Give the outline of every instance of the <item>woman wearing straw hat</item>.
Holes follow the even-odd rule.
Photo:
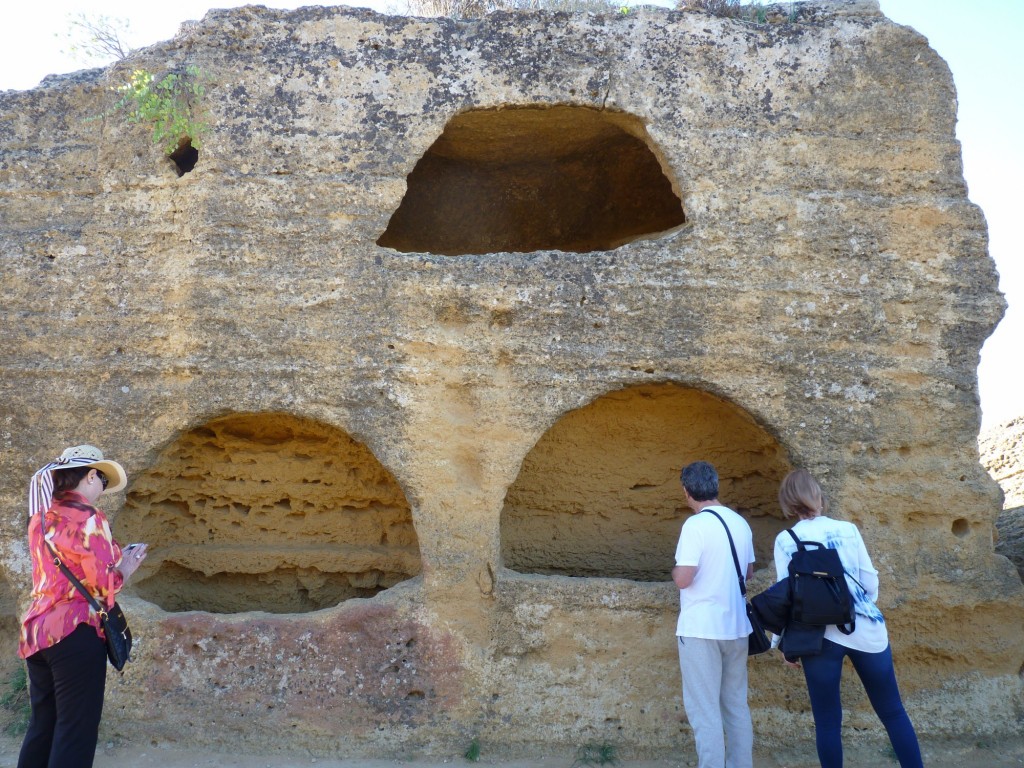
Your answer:
[[[18,768],[43,768],[50,766],[90,768],[93,763],[104,697],[107,655],[99,615],[56,565],[54,551],[101,605],[112,606],[114,596],[146,557],[146,545],[138,545],[124,552],[112,537],[106,515],[94,505],[102,493],[119,491],[127,485],[126,473],[119,463],[105,459],[98,448],[84,445],[66,449],[60,457],[35,473],[30,484],[28,534],[33,580],[32,602],[22,622],[19,654],[27,663],[31,710],[31,717],[18,762]]]

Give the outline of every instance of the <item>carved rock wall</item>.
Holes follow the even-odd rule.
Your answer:
[[[0,239],[4,332],[0,352],[0,557],[10,610],[27,596],[28,562],[23,539],[24,481],[66,445],[90,441],[127,466],[133,485],[104,503],[120,539],[151,539],[154,558],[124,600],[140,642],[126,676],[111,679],[105,732],[130,738],[380,756],[462,752],[471,739],[508,750],[567,748],[605,739],[630,752],[677,749],[690,737],[681,707],[673,631],[678,597],[667,578],[684,500],[672,481],[685,461],[708,456],[722,466],[724,497],[753,518],[761,563],[754,589],[769,585],[775,482],[791,466],[807,466],[823,480],[837,514],[859,523],[881,574],[881,595],[910,712],[923,733],[1016,733],[1022,712],[1024,589],[1012,565],[992,551],[999,490],[979,464],[976,366],[981,345],[1004,311],[981,212],[968,200],[954,130],[956,101],[949,70],[924,39],[864,2],[800,7],[797,23],[760,26],[693,13],[641,10],[622,15],[496,14],[474,22],[388,17],[340,8],[222,10],[115,67],[49,80],[33,91],[0,93]],[[112,88],[139,66],[162,74],[192,64],[206,74],[205,133],[194,170],[180,176],[141,127],[109,114]],[[770,658],[752,661],[751,700],[760,738],[809,731],[802,682]],[[861,733],[880,729],[866,702],[853,696],[848,721]]]

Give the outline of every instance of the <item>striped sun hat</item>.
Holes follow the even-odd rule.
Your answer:
[[[78,467],[94,467],[108,478],[108,484],[102,493],[112,493],[123,489],[127,484],[126,472],[119,463],[104,459],[102,451],[92,445],[80,445],[67,449],[56,459],[40,469],[33,475],[29,490],[29,517],[39,512],[45,512],[50,506],[53,490],[53,471]]]

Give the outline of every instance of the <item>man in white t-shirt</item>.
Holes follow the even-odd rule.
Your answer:
[[[685,521],[678,541],[672,577],[680,591],[680,611],[676,634],[682,681],[684,707],[694,734],[698,756],[698,768],[752,768],[753,732],[747,697],[747,663],[748,637],[751,630],[725,525],[731,534],[741,568],[748,580],[753,574],[754,555],[751,528],[741,516],[718,502],[718,474],[710,463],[699,461],[685,466],[680,476],[688,505],[695,513]]]

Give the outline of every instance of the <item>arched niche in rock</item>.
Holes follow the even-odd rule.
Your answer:
[[[306,612],[332,606],[352,597],[369,597],[420,572],[420,556],[409,505],[393,475],[364,446],[339,429],[314,421],[280,413],[243,413],[215,419],[178,437],[130,486],[125,508],[117,521],[119,540],[148,542],[151,552],[132,587],[138,595],[170,611],[199,610],[224,613],[258,610],[276,613]]]
[[[673,230],[686,222],[682,202],[655,151],[655,146],[639,118],[625,113],[574,106],[521,106],[467,111],[454,117],[409,174],[406,194],[377,244],[400,251],[456,255],[553,250],[584,252],[610,250],[633,240]]]
[[[758,567],[770,565],[775,536],[784,526],[776,499],[779,482],[792,467],[782,446],[743,409],[704,391],[668,384],[634,386],[607,394],[557,420],[525,457],[518,476],[507,492],[500,524],[503,565],[519,572],[586,577],[612,577],[646,581],[669,581],[679,529],[690,512],[678,478],[683,465],[700,459],[712,462],[720,474],[720,500],[745,516],[753,529]]]

